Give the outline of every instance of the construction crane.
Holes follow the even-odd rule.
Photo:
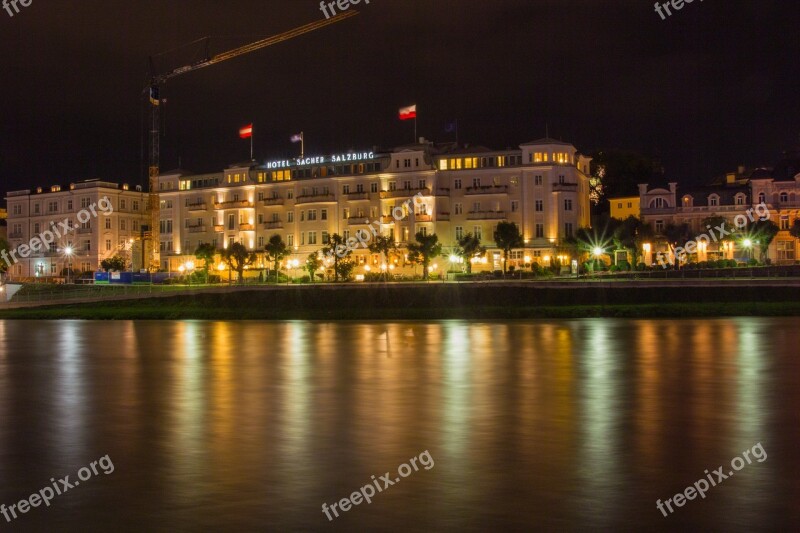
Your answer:
[[[157,271],[160,267],[160,201],[158,189],[158,182],[160,171],[160,89],[169,79],[232,59],[294,38],[342,21],[360,14],[355,10],[348,10],[328,19],[320,20],[210,57],[206,53],[206,58],[198,62],[179,67],[162,74],[156,74],[151,59],[151,77],[149,85],[145,89],[145,93],[149,92],[150,112],[149,194],[148,209],[150,224],[149,239],[151,243],[150,260],[150,271]],[[143,256],[146,239],[142,238]]]

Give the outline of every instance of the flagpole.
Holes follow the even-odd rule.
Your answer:
[[[414,143],[417,143],[418,139],[417,134],[417,118],[415,114],[414,121],[415,126],[414,131]]]
[[[301,131],[301,159],[304,159],[304,132]]]
[[[251,137],[250,135],[251,143],[251,153],[250,151],[251,157],[251,161],[253,161],[254,160],[253,155],[254,154],[253,149],[254,126],[251,131]]]

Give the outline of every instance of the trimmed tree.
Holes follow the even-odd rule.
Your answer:
[[[390,254],[396,251],[397,248],[395,243],[393,237],[383,235],[379,235],[370,243],[368,247],[371,253],[378,254],[382,254],[387,268],[387,270],[383,272],[383,277],[388,278],[388,266],[390,262]]]
[[[275,280],[277,284],[279,280],[279,262],[284,258],[290,255],[291,253],[286,244],[278,234],[274,234],[269,240],[265,247],[265,250],[268,260],[273,262],[276,275]]]
[[[113,257],[103,260],[100,265],[103,270],[107,272],[114,271],[124,271],[126,267],[126,260],[118,255],[114,255]]]
[[[235,270],[238,275],[238,283],[244,284],[244,273],[245,267],[252,265],[256,262],[257,256],[255,252],[249,252],[243,244],[237,242],[230,246],[221,253],[223,259],[231,270]]]
[[[441,255],[442,245],[438,241],[438,236],[435,234],[426,235],[419,231],[415,236],[416,243],[412,243],[408,245],[409,255],[409,259],[413,262],[422,264],[423,268],[423,280],[429,280],[429,267],[431,260]]]
[[[466,233],[458,242],[459,247],[456,253],[465,261],[468,275],[472,273],[472,264],[471,260],[478,255],[484,255],[486,252],[486,247],[482,246],[479,238],[471,233]]]
[[[209,277],[209,272],[217,254],[216,248],[211,243],[201,243],[194,252],[195,258],[199,261],[203,261],[203,270],[205,283],[208,283]]]
[[[494,239],[497,246],[502,250],[504,255],[503,270],[504,276],[507,270],[508,257],[511,250],[517,248],[522,248],[524,244],[523,238],[517,225],[513,222],[509,222],[503,221],[498,224],[494,234]]]
[[[305,268],[309,274],[310,280],[313,284],[317,270],[322,266],[322,261],[319,257],[318,253],[314,252],[309,255],[307,259],[305,264]]]
[[[321,250],[324,254],[333,259],[334,281],[338,282],[341,276],[345,281],[349,276],[355,266],[349,258],[353,251],[348,247],[344,238],[335,232],[329,238],[329,244]]]

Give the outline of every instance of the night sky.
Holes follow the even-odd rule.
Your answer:
[[[661,158],[669,178],[684,182],[704,181],[742,164],[770,164],[800,139],[800,40],[797,33],[800,10],[798,2],[697,0],[662,21],[648,0],[374,0],[357,6],[362,15],[320,31],[168,82],[162,95],[168,99],[161,169],[183,168],[199,172],[216,171],[249,157],[249,142],[238,139],[238,127],[254,121],[256,158],[262,160],[297,155],[298,146],[288,142],[291,134],[305,131],[307,155],[397,146],[413,140],[413,123],[397,121],[398,107],[419,104],[419,135],[435,141],[452,140],[443,125],[458,118],[461,142],[503,148],[542,137],[548,124],[550,136],[571,141],[583,152],[621,147]],[[212,54],[322,18],[318,0],[134,1],[100,0],[37,0],[12,18],[0,12],[0,192],[91,178],[143,183],[144,107],[141,92],[148,78],[147,58],[210,34]],[[163,71],[198,58],[200,47],[185,47],[156,59]]]

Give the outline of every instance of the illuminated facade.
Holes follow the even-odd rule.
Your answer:
[[[146,206],[147,196],[139,190],[132,190],[126,185],[93,180],[72,184],[68,187],[53,186],[46,190],[41,189],[9,192],[6,197],[8,216],[8,241],[13,249],[29,244],[32,239],[54,226],[58,228],[70,224],[71,230],[55,240],[46,250],[32,253],[29,257],[21,259],[8,270],[12,278],[59,277],[70,263],[74,272],[91,272],[97,270],[101,261],[117,254],[124,256],[130,261],[139,238],[141,225],[146,223]],[[93,216],[84,223],[79,221],[78,213],[92,205],[97,205],[104,196],[111,201],[113,212],[107,216],[94,209],[100,216]]]
[[[609,201],[611,217],[619,220],[624,220],[632,216],[636,218],[640,218],[640,199],[637,195],[632,197],[626,197],[610,198]]]
[[[401,250],[392,266],[401,269],[406,266],[402,249],[420,232],[437,234],[447,256],[454,251],[460,238],[468,233],[476,234],[490,250],[475,270],[502,270],[502,255],[493,247],[493,231],[499,221],[515,221],[523,234],[525,246],[511,254],[510,267],[537,262],[547,265],[561,241],[581,227],[590,225],[588,176],[590,160],[569,144],[549,138],[521,145],[518,149],[495,151],[484,148],[458,149],[451,145],[442,147],[427,142],[401,147],[386,153],[361,152],[267,162],[256,166],[233,166],[220,173],[193,176],[182,172],[166,173],[160,177],[162,269],[172,271],[188,260],[200,243],[210,243],[221,249],[239,241],[251,250],[261,251],[271,236],[278,233],[300,262],[326,245],[334,232],[348,239],[379,224],[381,233],[392,236]],[[359,266],[378,265],[380,258],[359,247],[353,255]],[[412,210],[403,205],[419,194],[420,199]]]

